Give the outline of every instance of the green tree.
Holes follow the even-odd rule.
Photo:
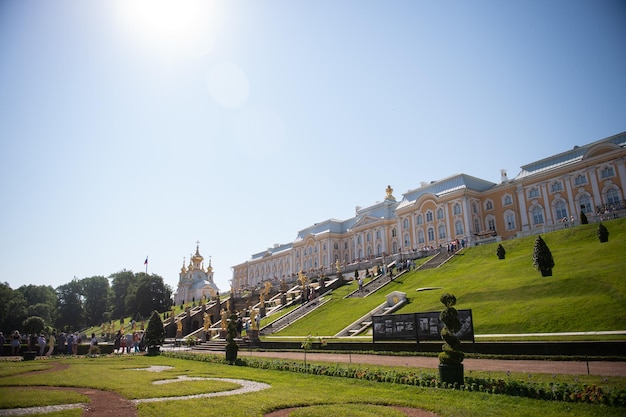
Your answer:
[[[24,333],[29,334],[33,334],[37,335],[41,333],[45,328],[45,324],[43,318],[35,316],[31,316],[24,320],[22,324],[22,328]]]
[[[143,273],[138,273],[138,285],[134,300],[134,313],[145,317],[149,315],[151,311],[167,311],[171,306],[171,298],[172,292],[171,287],[165,284],[163,278],[154,274],[150,275]]]
[[[110,275],[112,279],[111,287],[113,292],[112,309],[112,317],[117,318],[127,316],[126,302],[129,289],[136,288],[136,277],[132,271],[124,270]]]
[[[552,276],[552,269],[555,265],[551,252],[544,240],[543,240],[539,234],[534,243],[533,260],[533,265],[537,271],[541,272],[542,276]]]
[[[26,312],[27,304],[26,300],[22,294],[12,289],[9,284],[5,282],[6,283],[0,283],[0,330],[4,331],[5,335],[8,334],[14,330],[20,330],[22,325],[23,320],[27,317]]]
[[[37,316],[43,318],[46,324],[53,325],[56,319],[58,306],[58,300],[56,292],[52,286],[40,285],[25,285],[20,287],[16,291],[16,293],[22,294],[26,301],[26,309],[25,313],[26,317],[33,316]]]
[[[84,311],[87,324],[92,325],[97,325],[105,321],[104,314],[110,310],[111,289],[108,280],[103,276],[94,276],[89,278],[85,278],[80,281],[82,286],[82,295],[84,299]]]
[[[69,283],[60,286],[56,289],[59,301],[59,314],[57,320],[57,328],[66,328],[70,330],[77,330],[85,326],[83,302],[82,297],[82,285],[76,278]]]
[[[145,337],[144,341],[149,350],[157,348],[160,346],[162,346],[165,341],[165,332],[162,320],[159,313],[155,310],[153,311],[147,326],[145,333]]]

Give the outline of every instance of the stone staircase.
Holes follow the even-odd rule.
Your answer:
[[[403,306],[407,301],[405,292],[393,291],[386,296],[386,301],[369,312],[339,332],[333,337],[349,337],[356,336],[361,334],[371,327],[372,323],[372,316],[390,314]]]
[[[192,349],[192,351],[207,352],[225,352],[226,343],[226,339],[211,339],[211,340],[195,345]],[[245,337],[241,338],[236,338],[235,341],[240,348],[257,348],[261,346],[258,340],[254,341],[252,339]]]
[[[449,252],[442,250],[436,255],[423,264],[417,267],[416,270],[434,269],[439,267],[445,263],[449,260],[455,255],[464,250],[462,249],[455,252]]]
[[[329,297],[320,296],[312,301],[306,302],[283,316],[263,327],[259,331],[259,335],[270,335],[279,331],[318,308],[329,300]]]

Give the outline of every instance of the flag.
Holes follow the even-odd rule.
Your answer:
[[[144,265],[147,265],[148,263],[148,258],[147,256],[144,262]]]

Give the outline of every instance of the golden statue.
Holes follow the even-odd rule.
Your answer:
[[[300,283],[303,288],[306,284],[307,278],[303,273],[301,270],[298,274],[299,277],[298,280]]]
[[[268,295],[269,295],[270,291],[272,287],[272,286],[271,282],[267,281],[266,283],[265,281],[265,294]]]
[[[226,330],[227,326],[227,314],[226,310],[222,309],[220,313],[221,321],[221,330]]]
[[[256,310],[252,309],[250,313],[250,318],[252,330],[258,330],[256,319],[257,314]]]
[[[336,272],[339,273],[341,273],[341,268],[339,260],[337,259],[335,263]]]
[[[209,314],[205,312],[204,315],[204,325],[203,325],[205,333],[206,332],[208,332],[212,324],[211,321],[210,316]]]
[[[182,319],[178,319],[177,322],[177,332],[181,334],[182,336]]]
[[[385,200],[396,201],[395,197],[392,195],[393,191],[393,187],[392,189],[390,185],[388,185],[388,187],[386,189],[386,195]]]
[[[265,298],[264,293],[261,293],[260,296],[260,302],[259,300],[260,307],[265,307]]]

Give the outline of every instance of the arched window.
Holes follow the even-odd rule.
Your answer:
[[[361,240],[361,235],[358,235],[357,238],[357,244],[361,244],[362,243]]]
[[[464,234],[464,231],[463,222],[459,220],[460,221],[455,222],[455,231],[456,235],[460,235]]]
[[[392,250],[394,254],[398,252],[397,242],[394,241],[392,245]]]
[[[620,198],[618,190],[614,187],[613,187],[608,190],[606,194],[606,198],[607,204],[617,204],[620,202]]]
[[[593,206],[591,200],[589,196],[585,194],[582,194],[579,198],[578,200],[580,209],[585,213],[592,213],[593,211]]]
[[[539,196],[539,189],[536,187],[534,187],[530,189],[528,194],[529,198],[538,198]]]
[[[380,239],[381,237],[381,233],[379,229],[377,229],[376,232],[376,239]]]
[[[395,228],[393,228],[392,231],[392,237],[396,237],[397,236],[397,232]]]
[[[485,210],[493,210],[493,204],[492,200],[487,200],[485,203]]]
[[[557,220],[563,219],[567,219],[568,217],[567,207],[565,201],[563,200],[558,200],[554,205],[556,217]]]
[[[380,244],[378,244],[377,247],[377,252],[376,256],[382,256],[382,248]]]
[[[503,205],[507,206],[512,204],[512,196],[508,194],[507,193],[504,197],[503,201]]]
[[[582,174],[580,174],[575,178],[574,182],[576,186],[583,185],[587,183],[586,177]]]
[[[540,206],[534,206],[531,210],[531,216],[533,220],[533,224],[536,225],[542,224],[544,223],[543,210]]]
[[[366,241],[369,242],[371,241],[371,234],[369,231],[366,235]]]
[[[563,190],[563,186],[561,181],[556,181],[551,184],[551,191],[552,193],[559,192]]]
[[[423,218],[422,214],[419,214],[417,215],[416,224],[419,225],[423,224]]]
[[[424,244],[425,242],[425,237],[424,232],[423,230],[419,230],[418,233],[418,243],[420,244]]]
[[[437,211],[437,219],[440,220],[444,218],[444,210],[441,208],[440,207]]]
[[[429,210],[426,214],[426,221],[428,222],[432,222],[433,220],[433,212]]]
[[[461,205],[458,203],[456,203],[453,207],[453,211],[454,215],[460,215],[461,213]]]
[[[445,227],[444,225],[439,225],[438,228],[438,233],[439,239],[444,239],[446,238]]]
[[[431,241],[435,240],[434,229],[431,227],[429,227],[428,230],[428,237],[429,241]]]
[[[480,232],[480,224],[478,219],[474,219],[474,232],[476,233]]]
[[[509,230],[513,230],[516,228],[515,221],[515,216],[513,212],[509,211],[508,210],[505,214],[505,219],[506,229]]]
[[[404,236],[404,242],[403,244],[405,248],[407,248],[411,246],[410,243],[409,235],[407,232]]]
[[[403,221],[403,227],[404,229],[408,229],[409,227],[409,223],[408,219],[405,218]]]

